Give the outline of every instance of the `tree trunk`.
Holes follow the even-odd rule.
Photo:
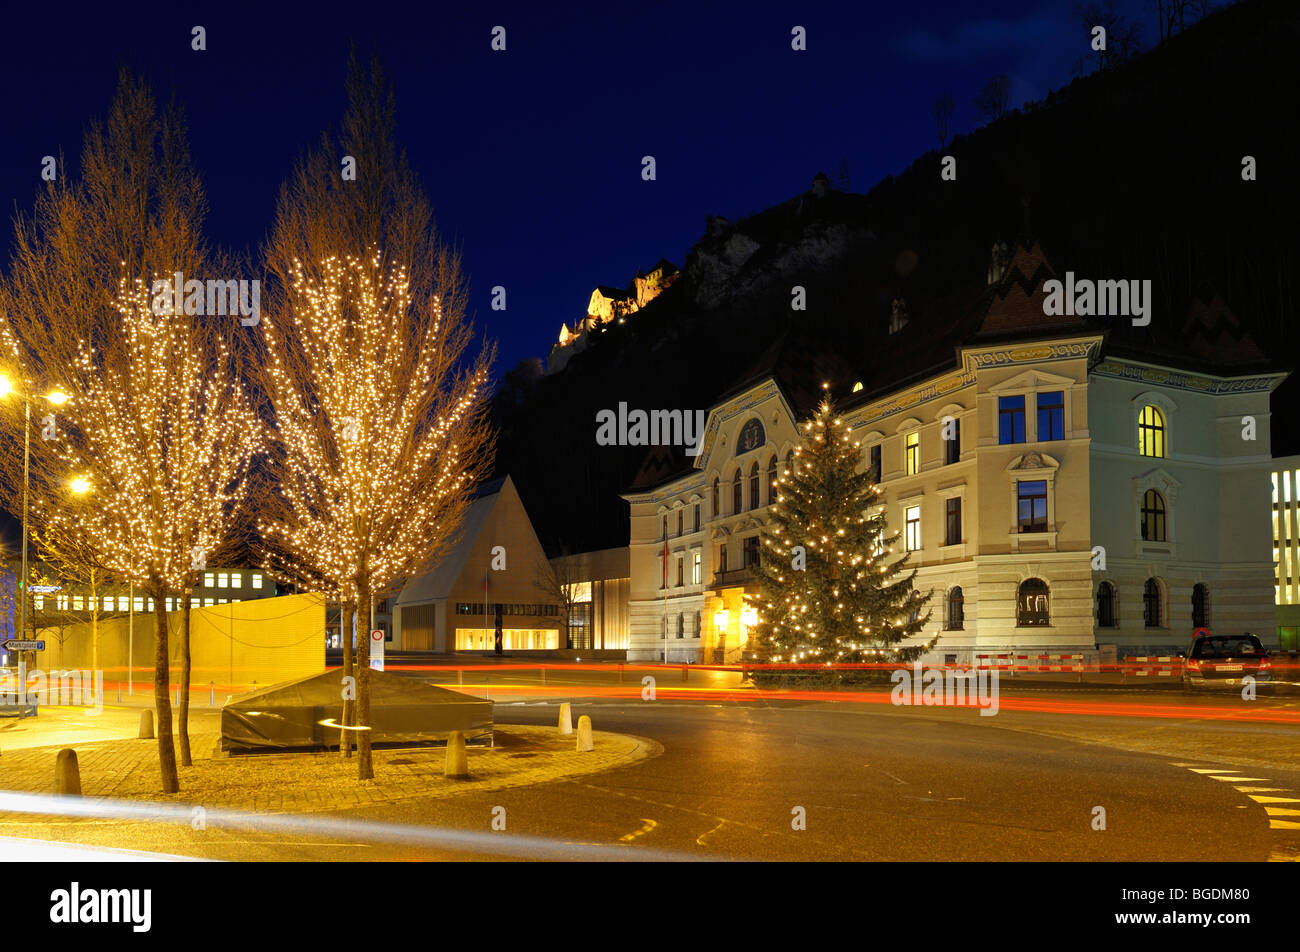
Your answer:
[[[367,625],[365,629],[358,631],[357,666],[357,726],[358,780],[373,779],[373,771],[370,730],[370,702],[369,631]],[[369,580],[365,579],[358,587],[357,620],[369,618],[371,596]]]
[[[342,726],[340,733],[340,757],[350,757],[352,752],[352,727],[355,721],[356,703],[352,698],[356,696],[354,660],[351,629],[351,620],[353,609],[353,602],[345,601],[340,604],[340,638],[343,649],[343,686],[349,685],[347,678],[353,678],[350,691],[344,695]]]
[[[98,622],[100,601],[98,592],[97,575],[92,572],[90,580],[90,592],[92,609],[91,616],[92,664],[91,666],[92,678],[94,672],[99,670],[99,643]]]
[[[156,585],[152,593],[155,599],[155,671],[154,675],[156,731],[162,787],[163,793],[174,793],[180,791],[175,754],[169,693],[169,657],[167,619],[164,601],[164,586]]]
[[[181,664],[180,679],[178,727],[180,744],[181,766],[192,766],[192,761],[188,730],[188,717],[190,701],[191,660],[190,639],[191,607],[188,589],[183,591],[182,610],[180,657]]]

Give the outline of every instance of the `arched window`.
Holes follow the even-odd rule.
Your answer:
[[[1194,586],[1192,594],[1192,619],[1194,628],[1209,628],[1209,591],[1207,586],[1201,582]]]
[[[1049,603],[1049,588],[1042,579],[1033,578],[1023,581],[1019,586],[1017,598],[1017,623],[1018,627],[1045,626],[1050,624]]]
[[[1158,541],[1162,542],[1167,540],[1166,504],[1163,496],[1157,491],[1149,488],[1142,497],[1141,516],[1141,538],[1145,541]]]
[[[794,454],[793,450],[787,452],[785,463],[785,471],[787,475],[793,472],[793,464]]]
[[[1162,626],[1162,594],[1159,582],[1154,578],[1148,578],[1144,585],[1143,601],[1144,605],[1144,623],[1146,628],[1158,628]]]
[[[1165,417],[1161,410],[1151,404],[1143,407],[1139,414],[1138,423],[1139,430],[1138,435],[1139,453],[1144,456],[1164,458],[1166,454],[1166,428]]]
[[[777,497],[778,461],[777,457],[774,453],[769,460],[767,474],[769,489],[769,505],[775,502]]]
[[[750,510],[757,509],[760,504],[760,474],[758,461],[756,459],[751,466],[749,477],[749,506]]]
[[[743,488],[742,483],[742,471],[737,467],[733,477],[733,485],[732,500],[733,504],[732,513],[735,514],[742,512],[742,492]]]
[[[951,589],[948,593],[946,603],[946,629],[951,630],[962,630],[964,621],[964,596],[961,588],[958,586]]]
[[[711,513],[715,518],[721,515],[720,508],[720,481],[718,477],[714,478],[712,486],[711,507]]]
[[[1099,627],[1108,628],[1117,627],[1116,614],[1116,596],[1114,584],[1103,580],[1098,586],[1097,597],[1097,618]]]

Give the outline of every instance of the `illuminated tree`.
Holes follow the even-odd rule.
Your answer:
[[[474,333],[465,315],[466,287],[458,256],[437,241],[428,200],[393,139],[393,103],[376,66],[368,75],[353,62],[348,81],[349,106],[337,146],[329,138],[300,164],[281,192],[275,225],[265,250],[268,271],[275,277],[262,320],[267,350],[263,387],[271,402],[276,434],[271,453],[275,478],[263,504],[259,531],[268,544],[267,561],[285,579],[331,594],[344,606],[345,678],[355,664],[357,764],[360,779],[373,777],[369,735],[369,639],[364,634],[374,595],[435,562],[454,544],[474,486],[489,474],[493,438],[484,415],[492,351],[486,347],[471,355]],[[355,660],[346,646],[351,628],[346,609],[354,602],[360,623]],[[355,179],[345,177],[342,156],[355,158]]]
[[[80,180],[71,184],[63,174],[38,200],[33,218],[17,220],[15,252],[5,296],[7,316],[0,328],[5,359],[32,389],[36,380],[58,384],[70,397],[59,413],[57,437],[33,441],[33,513],[50,536],[76,540],[114,577],[133,584],[153,599],[155,624],[154,687],[160,769],[165,793],[178,790],[169,688],[169,644],[165,597],[190,587],[194,573],[226,543],[237,505],[242,501],[247,470],[263,430],[238,379],[238,318],[200,316],[187,300],[152,294],[154,280],[170,281],[177,271],[188,281],[231,265],[213,260],[200,237],[207,201],[190,161],[183,120],[174,110],[159,118],[150,92],[124,73],[106,128],[94,125],[86,137]],[[182,695],[180,733],[183,759],[188,764],[188,638],[181,636]],[[72,474],[86,481],[94,504],[70,506],[65,485]]]
[[[934,644],[902,646],[904,640],[920,632],[930,616],[920,614],[930,597],[914,589],[915,569],[903,575],[909,557],[893,555],[897,534],[887,537],[884,507],[879,505],[879,491],[867,472],[859,472],[861,448],[827,398],[805,424],[802,442],[796,449],[791,470],[777,479],[777,502],[769,509],[770,531],[763,536],[763,557],[753,569],[760,591],[750,602],[758,611],[755,649],[761,661],[776,664],[840,664],[911,661]]]

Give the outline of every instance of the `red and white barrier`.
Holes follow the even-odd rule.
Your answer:
[[[1181,676],[1183,664],[1183,659],[1176,656],[1137,656],[1128,658],[1121,668],[1125,674],[1131,673],[1137,677],[1168,677]]]

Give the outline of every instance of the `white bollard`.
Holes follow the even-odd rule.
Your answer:
[[[577,735],[576,750],[580,752],[589,752],[594,750],[594,746],[591,721],[589,715],[582,715],[579,719],[577,731]]]
[[[558,722],[558,733],[561,735],[571,735],[573,731],[571,708],[571,702],[562,702],[560,708]]]
[[[469,777],[467,766],[467,755],[464,734],[459,731],[452,731],[448,737],[444,772],[444,776],[449,779],[464,779]]]

